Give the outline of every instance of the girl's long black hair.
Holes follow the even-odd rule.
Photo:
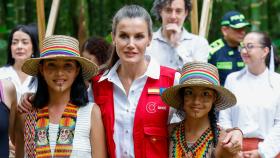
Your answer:
[[[88,99],[87,90],[82,74],[82,70],[80,68],[80,71],[73,83],[71,87],[70,98],[70,102],[80,107],[84,106],[88,103]],[[38,82],[38,86],[33,103],[33,107],[36,108],[40,109],[46,106],[49,102],[49,95],[48,86],[44,78],[41,74],[40,71],[37,76]],[[40,63],[41,64],[43,63],[43,59]],[[81,68],[80,64],[77,66]]]

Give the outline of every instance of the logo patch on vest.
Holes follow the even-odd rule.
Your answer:
[[[146,111],[149,113],[155,113],[159,110],[167,110],[167,107],[165,106],[157,106],[155,102],[151,102],[147,103],[146,107]]]
[[[158,88],[152,87],[154,88],[148,88],[148,95],[161,95],[162,93],[166,88]]]
[[[146,107],[146,111],[149,113],[155,113],[157,109],[156,108],[156,103],[154,102],[151,102],[147,103]]]

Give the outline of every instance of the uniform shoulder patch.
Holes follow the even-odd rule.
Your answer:
[[[211,46],[210,51],[210,55],[212,55],[216,52],[223,47],[224,47],[224,43],[222,39],[219,39],[215,41],[210,44],[210,48]]]

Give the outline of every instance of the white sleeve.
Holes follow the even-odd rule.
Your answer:
[[[199,36],[197,40],[197,43],[193,53],[194,61],[197,61],[208,62],[209,53],[210,51],[210,47],[208,41],[203,37]]]
[[[231,116],[231,109],[233,108],[227,108],[229,109],[222,110],[219,112],[219,116],[218,123],[223,129],[233,128]],[[234,85],[231,83],[230,84],[231,80],[229,77],[230,77],[229,75],[226,79],[225,84],[225,86],[223,86],[229,90],[231,90],[231,89],[230,85]]]
[[[259,143],[258,150],[262,158],[273,157],[275,157],[279,152],[280,154],[280,95],[277,100],[277,105],[273,128],[270,130],[268,134],[265,138],[263,142]]]

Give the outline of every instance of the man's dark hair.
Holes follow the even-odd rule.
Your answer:
[[[162,20],[160,14],[160,13],[165,6],[170,5],[171,5],[171,3],[175,0],[154,0],[152,10],[151,8],[151,12],[157,19],[158,20],[162,21],[160,20]],[[192,8],[192,6],[190,0],[184,0],[185,6],[185,11],[188,11],[190,14],[190,12]]]

